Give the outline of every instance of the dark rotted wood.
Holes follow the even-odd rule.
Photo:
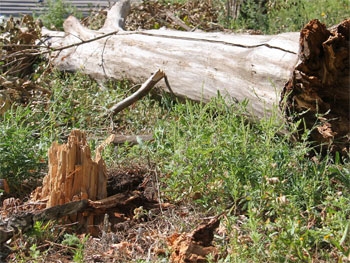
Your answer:
[[[41,221],[56,220],[62,217],[77,213],[84,210],[88,207],[88,200],[84,200],[76,201],[67,203],[63,205],[59,205],[48,208],[43,210],[37,214],[36,213],[33,217],[33,221]]]
[[[88,200],[82,200],[80,201],[70,202],[63,205],[59,205],[42,210],[38,212],[28,212],[20,214],[16,214],[6,220],[0,222],[0,244],[2,244],[19,232],[23,233],[27,231],[32,228],[35,221],[45,221],[54,219],[58,219],[62,217],[77,213],[84,210],[88,207]]]
[[[329,29],[317,20],[310,21],[302,30],[300,36],[300,47],[299,62],[293,71],[291,79],[286,84],[282,93],[282,101],[287,101],[280,104],[284,109],[286,114],[291,122],[295,122],[299,120],[304,120],[300,125],[299,135],[304,132],[304,122],[306,128],[311,130],[311,140],[322,145],[321,150],[325,153],[328,149],[332,152],[340,152],[344,155],[347,155],[349,151],[350,117],[350,105],[349,46],[350,18],[337,25]]]
[[[211,246],[214,236],[214,231],[219,227],[220,221],[217,217],[216,217],[211,220],[208,223],[199,225],[191,234],[192,240],[205,247]]]
[[[108,178],[107,187],[107,195],[110,196],[127,191],[137,190],[140,185],[141,185],[145,178],[144,177],[144,172],[142,171],[136,172],[138,171],[133,171],[129,172],[117,172],[113,173],[113,175]]]
[[[130,191],[117,194],[98,201],[92,201],[86,199],[67,203],[62,205],[58,205],[38,211],[12,215],[11,217],[5,220],[0,220],[0,244],[2,244],[19,232],[24,233],[33,227],[34,222],[39,221],[57,220],[64,217],[87,211],[91,214],[99,214],[104,213],[109,209],[115,208],[117,207],[119,211],[132,213],[133,209],[142,204],[147,208],[147,200],[142,197],[142,193],[135,191]]]

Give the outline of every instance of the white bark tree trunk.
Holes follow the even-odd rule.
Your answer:
[[[136,83],[144,82],[153,72],[159,69],[165,72],[174,93],[178,96],[200,101],[207,101],[219,93],[226,98],[240,101],[249,99],[249,107],[256,116],[260,117],[277,105],[280,99],[280,93],[285,84],[289,80],[291,72],[298,61],[299,33],[288,33],[277,35],[244,35],[220,32],[215,33],[174,31],[170,30],[125,31],[121,28],[130,8],[129,1],[125,0],[119,2],[110,10],[104,27],[96,32],[82,26],[76,18],[70,17],[65,21],[64,26],[65,34],[43,30],[43,34],[53,36],[49,39],[51,48],[57,49],[74,44],[71,48],[62,49],[51,54],[53,64],[61,70],[72,71],[81,70],[97,79],[105,79],[109,78],[120,79],[126,78]],[[164,82],[160,82],[160,86],[168,91]]]

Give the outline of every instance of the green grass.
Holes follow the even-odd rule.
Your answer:
[[[308,152],[312,150],[305,141],[291,145],[288,136],[277,135],[284,127],[273,118],[263,119],[253,124],[248,122],[242,117],[245,112],[244,107],[227,106],[222,99],[216,99],[206,105],[191,103],[177,104],[166,121],[161,121],[156,130],[156,143],[151,146],[152,156],[163,176],[164,189],[162,191],[164,198],[182,202],[188,201],[195,202],[209,213],[215,214],[224,211],[227,207],[231,207],[224,221],[227,228],[229,240],[227,246],[233,252],[226,257],[225,262],[311,262],[314,257],[336,263],[336,258],[348,257],[350,252],[350,238],[348,234],[350,211],[348,204],[350,200],[350,176],[349,163],[335,164],[328,158],[316,162],[306,157]]]

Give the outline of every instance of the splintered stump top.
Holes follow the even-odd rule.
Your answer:
[[[86,140],[86,135],[82,132],[78,130],[73,130],[69,136],[68,143],[61,145],[57,143],[53,143],[48,152],[49,166],[49,171],[43,180],[43,186],[36,189],[32,195],[32,199],[46,202],[46,208],[52,207],[65,204],[74,201],[84,200],[88,199],[93,201],[102,199],[107,197],[107,181],[106,170],[104,162],[98,153],[95,161],[91,159],[91,152]],[[79,221],[82,226],[88,227],[94,224],[94,216],[86,214],[82,215],[78,215],[69,216],[71,221]]]

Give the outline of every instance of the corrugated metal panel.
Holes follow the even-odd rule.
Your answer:
[[[0,0],[0,15],[8,16],[12,15],[13,16],[18,16],[24,14],[41,14],[47,10],[47,6],[44,0],[21,0],[23,1],[15,0]],[[89,1],[77,0],[66,0],[66,2],[77,8],[81,12],[86,15],[88,13],[93,9],[109,7],[119,0],[110,1],[102,0]]]

